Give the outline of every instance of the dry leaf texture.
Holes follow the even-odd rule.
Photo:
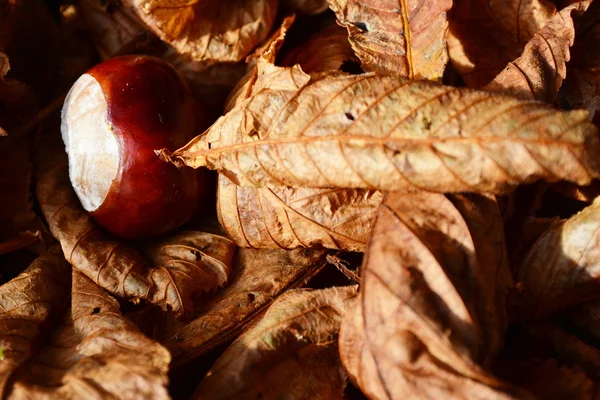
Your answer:
[[[588,300],[599,299],[600,279],[598,275],[598,260],[600,260],[600,217],[600,197],[583,211],[564,222],[554,225],[537,240],[517,269],[515,279],[519,289],[515,291],[511,297],[511,314],[518,320],[525,320],[541,318],[572,305]]]
[[[507,64],[521,56],[526,45],[534,36],[556,13],[556,6],[550,0],[462,0],[456,2],[450,18],[450,30],[447,38],[450,58],[453,64],[468,85],[474,87],[482,87],[489,83],[504,69]]]
[[[193,312],[193,297],[197,294],[223,285],[229,272],[235,246],[229,239],[201,232],[187,232],[168,237],[162,241],[152,243],[155,249],[149,249],[147,244],[145,253],[150,257],[151,264],[127,243],[111,237],[96,225],[82,207],[70,184],[64,152],[55,146],[59,144],[49,141],[40,156],[38,179],[36,193],[51,232],[60,243],[66,258],[72,265],[97,284],[116,296],[133,300],[146,299],[166,309],[170,307],[178,317],[190,316]]]
[[[330,6],[337,16],[340,23],[348,29],[350,42],[365,71],[396,74],[413,79],[441,80],[448,58],[444,37],[448,28],[447,12],[452,6],[452,0],[369,0],[365,1],[351,0],[329,0]]]
[[[486,370],[492,356],[500,350],[506,323],[504,300],[510,279],[506,258],[500,212],[494,198],[478,195],[458,195],[447,198],[440,194],[422,192],[413,194],[396,192],[387,195],[378,213],[363,264],[363,282],[358,304],[344,321],[340,338],[340,350],[344,364],[355,381],[368,397],[376,399],[407,398],[456,398],[501,399],[511,398],[516,391],[491,376]]]
[[[574,16],[581,15],[587,8],[591,1],[580,1],[562,10],[550,19],[547,23],[526,45],[522,55],[517,59],[509,64],[492,82],[486,86],[486,90],[497,91],[504,91],[515,96],[525,99],[534,99],[553,103],[567,74],[567,63],[570,59],[570,47],[574,45],[575,35]]]
[[[200,0],[191,2],[183,0],[126,0],[122,2],[145,22],[149,29],[180,52],[190,57],[195,61],[218,62],[235,62],[243,60],[254,48],[266,38],[272,26],[277,10],[278,0],[236,0],[220,1]]]
[[[354,298],[357,286],[317,290],[301,290],[289,291],[278,298],[259,321],[253,325],[230,346],[217,361],[202,382],[195,394],[196,399],[219,399],[258,398],[274,399],[278,398],[295,399],[341,399],[347,378],[341,365],[337,345],[337,338],[342,318]]]
[[[13,374],[21,364],[25,362],[33,353],[33,348],[40,339],[52,318],[62,313],[62,309],[67,304],[70,287],[70,269],[59,248],[55,247],[46,254],[38,258],[19,276],[0,287],[0,346],[3,356],[0,360],[0,397],[4,398],[7,394],[7,386]]]
[[[280,6],[284,11],[285,15],[291,14],[295,14],[303,16],[308,15],[313,15],[321,13],[328,9],[328,4],[327,0],[280,0]]]
[[[257,187],[269,186],[366,188],[389,191],[415,189],[445,192],[505,192],[517,185],[543,179],[554,181],[564,179],[588,185],[592,178],[599,175],[600,142],[595,126],[588,122],[586,111],[559,111],[545,104],[518,100],[511,97],[463,88],[447,87],[425,81],[412,82],[400,77],[365,74],[358,76],[331,73],[313,79],[298,68],[283,68],[268,66],[269,70],[260,76],[255,86],[262,88],[222,117],[205,133],[170,155],[164,150],[163,157],[194,167],[206,166],[225,175],[236,184]],[[268,87],[261,86],[261,80],[269,83]]]
[[[170,356],[168,351],[139,332],[136,327],[121,315],[118,302],[81,273],[73,269],[73,282],[71,310],[48,338],[37,354],[23,366],[16,376],[14,387],[8,399],[90,399],[110,398],[115,399],[169,399],[166,388]]]
[[[166,344],[175,359],[174,363],[179,365],[202,354],[229,339],[234,337],[248,323],[282,293],[289,289],[297,287],[320,270],[326,264],[323,251],[299,249],[290,251],[282,250],[258,250],[242,248],[237,255],[231,280],[227,287],[208,300],[197,306],[198,315],[195,320],[172,333]]]
[[[220,174],[218,190],[218,216],[221,224],[228,234],[239,246],[257,248],[284,248],[289,249],[298,247],[315,248],[321,247],[349,251],[363,251],[377,209],[382,199],[381,192],[369,190],[323,189],[278,187],[274,188],[256,188],[237,186],[224,176]]]

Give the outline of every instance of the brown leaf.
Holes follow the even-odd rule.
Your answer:
[[[242,60],[260,43],[265,39],[273,24],[278,4],[278,0],[230,0],[225,2],[202,0],[191,2],[183,0],[126,0],[122,3],[131,9],[147,26],[153,32],[163,40],[175,47],[177,51],[190,57],[196,61],[217,62],[237,62]]]
[[[328,9],[328,4],[327,0],[282,0],[280,3],[280,7],[282,7],[285,15],[292,14],[296,14],[301,16],[308,15],[314,15],[322,13]]]
[[[348,63],[358,62],[348,39],[347,31],[336,24],[331,24],[313,35],[306,41],[286,55],[282,63],[283,66],[292,66],[299,63],[305,73],[315,73],[339,70]]]
[[[261,319],[254,324],[231,345],[216,362],[198,388],[194,396],[197,399],[278,398],[301,399],[341,399],[346,382],[346,375],[340,363],[337,345],[337,337],[342,318],[355,295],[357,286],[314,290],[296,290],[285,293],[272,304]]]
[[[550,19],[547,23],[526,45],[522,55],[514,61],[510,62],[506,68],[492,81],[484,88],[494,91],[502,91],[524,99],[532,99],[550,102],[554,102],[560,88],[567,73],[567,62],[570,58],[570,48],[573,44],[575,39],[575,30],[573,17],[582,14],[590,4],[591,0],[578,2],[562,10]]]
[[[256,188],[237,186],[224,176],[220,174],[218,193],[218,216],[221,224],[228,234],[239,246],[257,248],[284,248],[289,249],[298,247],[315,248],[322,247],[350,251],[363,251],[370,232],[371,224],[382,198],[381,192],[369,190],[321,189],[280,187],[276,188]]]
[[[107,398],[140,399],[144,398],[169,399],[166,388],[170,355],[166,349],[141,334],[135,326],[122,317],[118,302],[81,273],[73,269],[72,308],[49,337],[36,355],[22,367],[16,376],[12,393],[7,397],[11,399],[53,399]]]
[[[136,250],[124,242],[111,237],[95,224],[79,202],[70,184],[66,159],[62,146],[47,132],[48,137],[42,145],[38,164],[39,170],[36,191],[41,208],[53,235],[59,240],[67,261],[97,284],[116,296],[133,300],[146,299],[166,309],[170,307],[178,318],[193,314],[193,297],[202,292],[223,285],[228,272],[235,245],[228,239],[201,232],[188,232],[166,237],[163,241],[153,243],[156,247],[145,251],[152,261],[151,265]]]
[[[38,258],[19,276],[0,287],[0,346],[3,356],[0,360],[0,397],[5,398],[9,381],[16,369],[32,355],[34,346],[37,342],[53,317],[62,312],[68,298],[70,282],[70,270],[59,248],[55,247],[46,254]]]
[[[552,185],[551,189],[561,194],[562,196],[586,203],[592,203],[596,197],[600,196],[600,181],[594,180],[590,185],[586,186],[581,186],[575,185],[571,183],[565,182],[560,182],[556,184]]]
[[[206,166],[222,173],[238,185],[258,187],[269,186],[366,188],[390,191],[416,188],[444,192],[506,192],[517,185],[543,179],[554,181],[563,179],[586,184],[599,174],[597,160],[600,156],[600,143],[595,126],[587,121],[587,113],[583,111],[561,112],[541,103],[525,102],[506,96],[464,88],[447,87],[424,81],[411,82],[399,77],[365,74],[357,76],[333,73],[313,78],[296,68],[265,67],[269,70],[260,76],[255,86],[263,88],[238,104],[207,131],[171,155],[163,150],[163,157],[194,167]],[[263,87],[261,81],[270,82],[268,87]]]
[[[506,1],[470,0],[457,1],[450,18],[450,28],[447,40],[450,58],[453,64],[468,85],[474,87],[483,87],[494,79],[505,67],[508,63],[518,58],[523,52],[526,45],[534,36],[556,13],[556,6],[550,0],[510,0]]]
[[[329,0],[330,6],[337,16],[339,22],[348,29],[350,42],[365,71],[396,74],[413,79],[441,80],[448,58],[444,37],[448,28],[447,12],[452,6],[452,0],[405,0],[401,1],[383,0],[360,1],[356,0]]]
[[[578,214],[563,222],[554,225],[537,240],[521,263],[515,274],[515,281],[519,289],[511,297],[511,313],[516,320],[527,320],[540,318],[561,310],[571,305],[594,299],[600,299],[600,282],[597,271],[597,264],[600,257],[600,220],[598,216],[600,209],[600,199],[596,199],[592,204]]]
[[[190,360],[203,354],[225,341],[234,337],[257,315],[267,307],[279,295],[289,289],[297,287],[320,270],[326,264],[323,252],[301,249],[292,251],[280,250],[257,250],[241,248],[236,256],[230,284],[212,298],[197,305],[197,318],[189,324],[176,328],[165,343],[175,358],[174,365],[179,366]]]
[[[595,341],[600,341],[600,300],[594,300],[577,305],[570,308],[565,311],[564,316],[569,320],[582,332],[589,338]]]
[[[363,264],[362,277],[363,281],[358,305],[344,322],[340,336],[340,350],[343,362],[354,380],[368,397],[376,399],[401,398],[447,398],[461,393],[477,399],[502,399],[510,398],[519,391],[493,377],[486,369],[492,358],[501,348],[506,322],[504,301],[510,280],[504,245],[501,215],[494,198],[478,195],[457,195],[447,198],[440,194],[422,192],[411,194],[396,192],[386,196],[377,216]]]

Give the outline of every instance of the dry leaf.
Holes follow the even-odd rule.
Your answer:
[[[600,209],[600,199],[596,199],[594,203],[578,214],[564,222],[554,225],[539,238],[522,261],[515,274],[515,279],[518,289],[511,297],[511,314],[517,320],[527,320],[540,318],[561,310],[571,305],[594,299],[600,299],[600,283],[597,274],[600,246],[600,220],[598,216]]]
[[[348,29],[350,42],[365,71],[396,74],[410,78],[436,80],[441,80],[448,58],[444,37],[448,28],[447,12],[452,6],[452,0],[405,0],[401,1],[383,0],[360,1],[356,0],[329,0],[330,6],[337,16],[339,22]]]
[[[358,61],[350,45],[346,30],[335,24],[331,24],[313,35],[306,41],[286,55],[282,63],[283,66],[292,66],[299,63],[305,73],[315,73],[340,70],[349,63],[357,63]]]
[[[600,181],[594,180],[590,185],[586,186],[579,186],[566,182],[560,182],[556,184],[552,185],[551,189],[561,194],[562,196],[586,203],[592,203],[596,197],[600,196]]]
[[[594,300],[577,305],[566,310],[564,317],[573,323],[579,330],[581,332],[585,333],[586,337],[594,341],[600,341],[600,300]]]
[[[328,4],[327,0],[281,0],[280,6],[284,11],[284,15],[292,14],[296,14],[301,16],[310,15],[315,15],[323,12],[328,9]]]
[[[532,99],[549,102],[554,102],[557,95],[567,74],[567,62],[570,58],[570,48],[573,44],[575,39],[575,28],[573,20],[575,16],[582,14],[590,4],[591,0],[578,2],[562,10],[550,19],[547,23],[526,45],[522,55],[514,61],[509,63],[507,67],[491,82],[484,88],[494,91],[504,91],[517,97],[525,99]]]
[[[135,326],[122,317],[118,302],[81,273],[73,269],[72,308],[49,337],[36,355],[22,367],[16,376],[13,389],[8,399],[76,399],[87,398],[136,399],[169,399],[166,388],[170,355],[166,349],[141,334]]]
[[[207,374],[194,395],[195,399],[219,399],[258,398],[274,399],[278,398],[297,399],[341,399],[346,383],[346,375],[340,363],[337,345],[337,338],[342,318],[355,295],[357,286],[310,291],[306,290],[289,291],[278,298],[266,312],[264,316],[239,337],[222,355]]]
[[[47,131],[45,142],[40,146],[39,169],[36,191],[39,202],[52,234],[59,240],[67,261],[97,284],[116,296],[133,300],[146,299],[164,309],[170,308],[178,318],[193,315],[193,296],[222,285],[226,280],[235,246],[229,239],[201,232],[184,233],[168,237],[154,244],[156,248],[145,251],[156,264],[151,264],[127,243],[111,237],[95,224],[79,202],[70,184],[65,153]]]
[[[5,398],[7,394],[7,387],[12,376],[19,366],[31,356],[36,342],[40,340],[44,330],[48,328],[52,318],[60,314],[67,301],[70,287],[70,270],[59,248],[55,247],[46,254],[38,258],[19,276],[0,287],[0,348],[2,352],[0,359],[0,397]]]
[[[422,192],[413,194],[396,192],[387,195],[378,213],[362,267],[362,285],[358,305],[345,320],[340,335],[340,350],[343,362],[354,380],[368,397],[375,399],[404,398],[446,398],[461,393],[469,393],[469,398],[486,399],[507,399],[518,393],[516,389],[496,379],[486,370],[492,358],[501,348],[506,321],[504,301],[510,280],[505,251],[501,216],[494,198],[478,195],[457,195],[447,198],[440,194]]]
[[[289,249],[298,247],[315,248],[328,248],[349,251],[363,251],[370,232],[371,224],[382,198],[381,192],[369,190],[290,188],[284,187],[259,189],[237,186],[222,175],[219,177],[218,200],[218,216],[221,224],[228,234],[239,246],[257,248],[282,248]]]
[[[183,0],[124,0],[123,4],[144,21],[148,28],[163,40],[173,46],[177,51],[190,57],[195,61],[208,62],[237,62],[242,60],[260,43],[266,38],[273,24],[278,4],[278,0],[242,0],[216,1],[201,0],[190,2]]]
[[[225,341],[234,337],[257,315],[267,307],[279,295],[289,289],[297,287],[320,270],[326,264],[323,252],[302,249],[290,251],[282,250],[255,250],[241,248],[235,260],[231,281],[228,286],[212,298],[197,305],[198,316],[194,321],[173,331],[166,343],[174,358],[174,364],[179,366],[190,360],[199,356]]]
[[[556,7],[550,0],[462,0],[456,2],[450,20],[450,28],[447,40],[450,58],[454,66],[469,86],[476,87],[482,87],[489,83],[504,69],[507,64],[521,56],[526,45],[534,36],[556,13]]]
[[[517,185],[543,179],[554,181],[563,179],[587,185],[599,173],[597,162],[600,146],[596,128],[587,121],[587,113],[583,111],[562,112],[544,104],[520,101],[511,97],[463,88],[447,87],[424,81],[411,82],[399,77],[364,74],[359,76],[333,73],[312,79],[297,67],[287,68],[267,66],[270,71],[260,76],[255,86],[263,88],[238,104],[203,134],[172,154],[163,150],[163,157],[194,167],[206,166],[225,175],[236,184],[257,187],[269,186],[366,188],[390,191],[416,188],[444,192],[505,192]],[[261,80],[269,82],[269,87],[261,86]]]

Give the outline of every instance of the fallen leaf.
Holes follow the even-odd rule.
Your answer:
[[[504,69],[507,64],[521,56],[526,45],[556,13],[556,6],[550,0],[462,0],[457,1],[450,17],[450,27],[447,39],[450,58],[454,66],[468,85],[474,87],[482,87],[489,83]]]
[[[269,308],[261,319],[254,324],[231,345],[225,351],[208,373],[196,391],[194,398],[199,399],[275,398],[306,399],[341,399],[346,383],[346,375],[340,363],[337,345],[337,337],[342,318],[355,295],[358,286],[350,286],[316,290],[293,290],[281,295]]]
[[[328,26],[314,34],[306,41],[286,55],[281,64],[283,66],[292,66],[299,63],[305,73],[315,73],[340,70],[349,63],[358,63],[359,61],[356,57],[348,39],[347,31],[341,27],[335,24],[329,24]]]
[[[318,272],[326,265],[325,256],[322,251],[301,249],[289,251],[285,250],[257,250],[240,248],[235,260],[230,284],[213,297],[196,305],[197,316],[194,321],[174,328],[165,343],[174,358],[174,367],[181,366],[191,359],[196,358],[229,339],[233,338],[256,316],[270,305],[272,301],[287,290],[300,286],[303,282]]]
[[[31,360],[22,366],[15,378],[12,391],[7,398],[12,399],[54,399],[106,398],[141,399],[145,398],[162,399],[169,399],[166,387],[170,355],[166,349],[141,334],[135,326],[122,317],[118,302],[77,270],[73,270],[72,306],[70,310]]]
[[[339,187],[386,190],[423,189],[442,192],[506,192],[518,185],[542,179],[554,181],[563,179],[588,185],[599,174],[597,162],[600,143],[595,126],[588,122],[586,111],[558,111],[545,104],[521,101],[507,96],[464,88],[448,87],[425,81],[412,82],[400,77],[365,74],[357,76],[334,73],[312,78],[297,67],[285,68],[270,66],[270,71],[259,77],[255,86],[262,89],[238,104],[203,134],[172,154],[163,149],[161,157],[194,167],[206,166],[225,175],[235,184],[254,187],[281,186],[327,188]],[[261,79],[270,82],[269,87],[261,86]]]
[[[515,281],[520,289],[511,295],[510,312],[516,321],[538,319],[564,309],[568,306],[590,300],[599,299],[600,282],[597,275],[597,265],[600,255],[600,221],[597,216],[600,211],[600,199],[598,199],[580,213],[561,223],[553,225],[538,239],[520,264],[515,273]]]
[[[58,138],[48,130],[41,142],[38,163],[37,197],[52,234],[60,243],[66,258],[74,267],[104,289],[118,297],[130,299],[135,302],[146,299],[164,309],[170,308],[178,318],[187,317],[193,314],[193,297],[204,291],[223,285],[228,272],[235,246],[229,239],[201,232],[175,234],[155,243],[155,248],[150,250],[146,247],[145,252],[155,264],[150,263],[126,242],[113,238],[96,225],[81,205],[70,183],[66,155]]]
[[[491,197],[479,195],[458,195],[446,197],[440,194],[421,192],[411,194],[396,192],[387,195],[378,212],[362,267],[362,284],[358,302],[343,323],[340,335],[340,351],[343,363],[354,380],[369,398],[378,399],[403,398],[441,398],[468,393],[469,398],[486,399],[507,399],[519,394],[519,390],[495,378],[488,370],[491,359],[501,349],[506,323],[504,300],[510,280],[505,251],[501,216],[496,201]]]
[[[577,2],[562,10],[550,19],[539,32],[535,33],[532,39],[527,43],[521,56],[512,62],[491,82],[484,88],[493,91],[503,91],[514,96],[526,99],[533,99],[553,103],[567,74],[567,63],[570,58],[570,47],[574,44],[575,34],[574,17],[582,14],[590,4],[591,0]]]
[[[365,71],[396,74],[412,79],[441,80],[448,58],[446,44],[444,37],[448,28],[447,13],[452,6],[452,0],[405,0],[401,1],[383,0],[360,1],[356,0],[329,0],[330,8],[336,13],[339,23],[347,28],[350,42]]]
[[[240,62],[259,44],[266,38],[273,24],[277,10],[278,0],[232,0],[224,2],[202,0],[191,2],[183,0],[126,0],[122,3],[127,7],[145,23],[148,29],[182,53],[190,57],[195,61],[216,62]]]
[[[44,332],[53,318],[61,314],[67,303],[70,286],[70,270],[59,248],[55,247],[44,255],[39,257],[20,275],[0,287],[0,348],[2,352],[0,361],[0,397],[5,398],[10,379],[19,366],[32,356],[34,346],[40,341]]]
[[[565,182],[560,182],[551,186],[551,189],[561,194],[562,196],[586,203],[592,203],[596,197],[600,196],[600,181],[594,180],[590,185],[586,186],[581,186],[575,185],[571,183]]]
[[[283,0],[280,2],[280,6],[284,11],[284,15],[295,14],[302,16],[313,15],[320,14],[328,9],[328,4],[327,0]]]
[[[382,198],[381,192],[369,190],[322,189],[300,188],[256,188],[237,186],[220,174],[218,192],[218,215],[220,223],[228,234],[239,246],[257,248],[281,248],[290,249],[298,247],[315,248],[328,248],[349,251],[363,251],[371,228],[371,224]]]

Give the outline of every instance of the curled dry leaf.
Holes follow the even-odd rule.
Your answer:
[[[165,344],[173,354],[175,367],[205,353],[209,350],[238,334],[252,319],[267,307],[279,295],[289,289],[297,287],[320,270],[326,264],[324,252],[301,249],[289,251],[283,250],[259,250],[241,248],[238,252],[234,264],[231,281],[226,288],[219,292],[212,298],[197,305],[197,318],[189,324],[176,327]]]
[[[592,204],[578,214],[563,222],[554,225],[538,239],[517,268],[515,275],[515,280],[518,289],[511,295],[510,310],[513,318],[517,320],[527,320],[540,318],[561,310],[569,306],[589,300],[600,299],[600,281],[597,273],[600,248],[600,199],[596,199]]]
[[[141,334],[133,324],[129,322],[121,315],[118,302],[77,270],[73,270],[71,309],[47,339],[36,355],[20,369],[19,373],[15,375],[15,383],[8,399],[51,399],[55,398],[68,399],[95,398],[134,399],[169,399],[166,388],[170,355],[166,349]]]
[[[521,56],[526,45],[534,36],[556,13],[556,6],[550,0],[464,0],[456,2],[450,20],[450,28],[447,40],[450,58],[453,64],[468,85],[474,87],[482,87],[489,83],[504,69],[507,64]]]
[[[504,91],[515,96],[525,99],[532,99],[550,102],[554,102],[557,95],[567,74],[567,63],[570,58],[570,48],[573,44],[575,39],[575,28],[573,19],[577,15],[581,15],[590,5],[591,0],[577,2],[562,10],[551,18],[539,32],[535,33],[532,39],[526,45],[522,55],[514,61],[510,62],[506,68],[491,82],[484,88],[494,91]]]
[[[292,66],[299,63],[305,73],[315,73],[339,70],[349,63],[359,62],[350,45],[346,30],[336,24],[331,24],[313,35],[305,42],[287,54],[282,62],[282,66]]]
[[[123,4],[144,21],[148,28],[163,40],[173,46],[178,52],[186,55],[195,61],[208,62],[240,62],[260,43],[266,38],[272,26],[277,10],[278,0],[230,0],[225,2],[204,0],[191,2],[183,0],[124,0]]]
[[[348,29],[350,42],[365,71],[396,74],[410,78],[436,80],[441,80],[448,58],[446,44],[444,37],[448,28],[447,12],[452,6],[452,0],[371,0],[367,1],[349,0],[329,0],[330,6],[337,16],[339,22]]]
[[[36,191],[40,206],[49,226],[51,232],[60,243],[66,258],[72,265],[97,284],[116,296],[134,300],[145,299],[166,309],[171,308],[177,317],[186,317],[193,313],[193,297],[202,292],[223,285],[229,272],[235,246],[229,239],[202,232],[184,232],[154,243],[156,247],[152,249],[146,247],[145,252],[150,258],[151,264],[127,243],[111,237],[95,224],[79,202],[70,184],[66,159],[64,152],[48,132],[48,139],[42,142],[38,163],[39,169]]]
[[[296,290],[287,292],[281,296],[269,307],[264,316],[239,337],[221,356],[207,374],[194,395],[196,399],[280,398],[301,399],[341,399],[346,383],[346,375],[340,363],[337,342],[337,338],[342,318],[356,294],[357,286],[315,290]]]
[[[38,258],[19,276],[0,287],[0,347],[3,355],[0,359],[0,397],[6,398],[8,385],[13,374],[21,364],[25,362],[33,353],[33,348],[40,339],[52,318],[60,314],[67,303],[70,286],[70,269],[59,248],[55,247],[46,254]]]
[[[259,77],[256,86],[261,86],[261,80],[271,83],[238,104],[203,134],[172,154],[163,150],[162,156],[177,163],[195,167],[206,166],[225,175],[236,184],[255,187],[278,186],[329,188],[336,187],[387,190],[423,189],[444,192],[505,192],[520,184],[545,179],[550,181],[565,180],[587,185],[599,173],[600,143],[595,126],[587,121],[587,111],[562,112],[542,103],[521,101],[508,96],[464,88],[448,87],[425,81],[412,82],[400,77],[365,74],[358,76],[332,73],[312,78],[297,67],[283,68],[270,66],[271,72]]]
[[[340,337],[340,350],[343,362],[353,379],[368,397],[375,399],[404,398],[447,398],[459,393],[469,393],[469,398],[486,399],[509,399],[519,391],[493,377],[487,370],[492,357],[500,350],[506,325],[505,298],[510,276],[506,260],[501,216],[496,201],[491,197],[479,195],[457,195],[447,198],[440,194],[422,192],[411,194],[397,192],[387,195],[378,213],[362,267],[362,285],[358,304],[344,321]]]
[[[237,186],[221,174],[219,178],[218,197],[218,216],[221,224],[228,234],[239,246],[257,248],[282,248],[289,249],[298,247],[315,248],[328,248],[349,251],[363,251],[370,232],[371,224],[382,198],[381,192],[369,190],[322,189],[281,187],[277,188],[254,188]]]

